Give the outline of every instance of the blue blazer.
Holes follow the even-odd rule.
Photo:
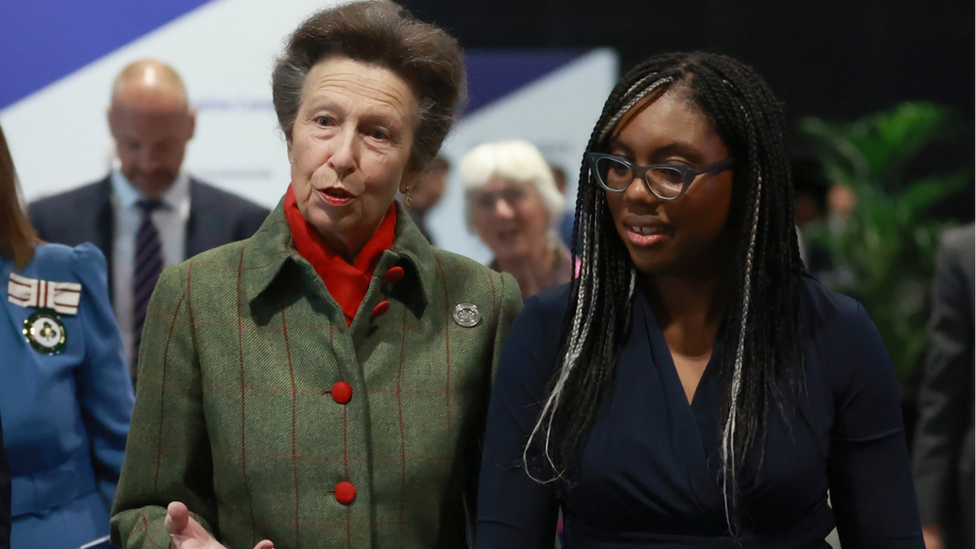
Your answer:
[[[109,303],[105,258],[91,243],[75,248],[54,244],[38,244],[33,260],[16,274],[49,281],[81,283],[82,289],[77,314],[60,316],[66,336],[64,349],[57,355],[45,355],[33,348],[22,333],[25,321],[37,310],[14,304],[9,299],[8,282],[14,263],[0,257],[0,382],[0,412],[4,446],[12,477],[12,547],[75,548],[109,533],[108,510],[113,499],[121,467],[134,400],[132,388],[117,326]]]
[[[10,527],[11,518],[10,513],[11,494],[10,493],[10,472],[5,453],[2,446],[0,446],[0,549],[9,549]],[[2,440],[2,426],[0,426],[0,440]]]
[[[34,202],[29,207],[30,222],[42,240],[74,246],[87,242],[95,243],[108,260],[108,278],[111,285],[114,221],[110,175],[96,182]],[[269,210],[191,177],[190,182],[190,213],[186,228],[185,258],[189,258],[212,248],[252,236],[268,216]]]

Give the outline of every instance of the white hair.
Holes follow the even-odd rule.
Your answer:
[[[497,178],[530,184],[537,189],[550,215],[550,224],[556,224],[561,217],[565,207],[565,199],[556,186],[550,167],[537,148],[528,141],[517,139],[485,143],[474,148],[461,159],[457,170],[465,191],[465,220],[470,231],[475,232],[473,224],[472,207],[473,196],[491,180]]]

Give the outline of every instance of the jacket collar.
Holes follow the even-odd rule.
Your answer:
[[[284,199],[282,199],[253,236],[246,242],[242,259],[243,263],[242,282],[246,297],[251,302],[266,296],[279,279],[294,277],[295,272],[305,272],[308,276],[302,277],[306,285],[324,291],[324,286],[311,265],[297,252],[284,211]],[[405,270],[404,282],[417,287],[423,306],[427,305],[436,280],[436,260],[433,248],[419,230],[401,204],[396,202],[397,220],[392,248],[384,253],[373,276],[382,278],[386,271],[396,264]]]

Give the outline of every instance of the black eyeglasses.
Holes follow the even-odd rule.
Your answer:
[[[610,192],[620,193],[625,192],[636,177],[643,179],[652,193],[661,200],[672,201],[681,198],[695,178],[701,174],[716,174],[733,167],[733,159],[729,158],[698,168],[672,164],[665,164],[638,166],[618,156],[602,153],[591,152],[585,154],[585,159],[601,187]]]

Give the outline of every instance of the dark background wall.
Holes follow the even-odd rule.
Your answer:
[[[974,91],[976,87],[976,54],[974,24],[976,9],[971,1],[882,0],[752,1],[691,0],[664,2],[649,0],[400,0],[419,18],[442,25],[458,37],[464,48],[584,48],[608,46],[619,52],[622,73],[650,55],[666,51],[703,50],[729,54],[751,64],[768,82],[785,105],[792,125],[801,116],[813,115],[830,119],[850,119],[891,107],[905,100],[927,100],[950,106],[958,113],[958,125],[953,140],[925,153],[925,160],[957,167],[974,165]],[[965,219],[973,219],[972,189],[964,204],[945,213]],[[801,139],[793,138],[794,150],[805,150]]]

